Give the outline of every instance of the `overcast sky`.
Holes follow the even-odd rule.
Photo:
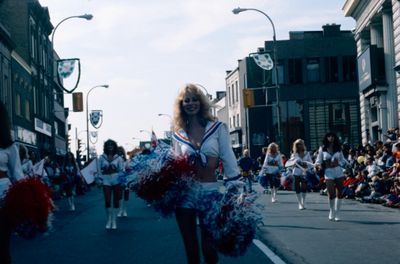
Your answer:
[[[288,39],[289,31],[298,31],[321,30],[322,25],[329,23],[341,24],[341,30],[351,30],[356,26],[353,18],[344,18],[342,9],[345,0],[246,0],[91,0],[39,0],[42,6],[48,7],[52,24],[56,25],[66,17],[88,13],[94,16],[93,20],[73,19],[65,21],[57,30],[54,36],[55,49],[61,58],[80,58],[82,71],[80,84],[77,90],[86,95],[89,89],[97,85],[106,84],[110,85],[109,89],[97,88],[89,94],[89,112],[94,109],[101,109],[104,113],[104,121],[99,130],[99,138],[95,148],[101,153],[103,142],[109,138],[116,140],[118,144],[128,148],[139,143],[132,137],[147,140],[151,137],[146,132],[140,133],[139,130],[155,131],[158,137],[162,137],[169,126],[170,119],[166,116],[158,116],[159,113],[171,115],[174,99],[179,88],[189,82],[202,84],[214,97],[216,91],[225,90],[225,80],[226,70],[237,68],[237,60],[243,58],[263,45],[264,41],[272,39],[272,28],[265,16],[252,10],[235,15],[230,10],[239,6],[243,8],[257,8],[268,14],[275,24],[277,40]],[[68,121],[72,124],[71,137],[75,139],[75,127],[79,138],[86,142],[86,128],[85,113],[70,113]],[[65,95],[65,107],[71,107],[71,95]]]

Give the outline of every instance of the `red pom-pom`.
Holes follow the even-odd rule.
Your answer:
[[[46,185],[37,177],[30,177],[19,181],[10,187],[6,194],[4,201],[4,206],[3,208],[8,221],[13,229],[23,225],[32,225],[40,231],[45,231],[48,227],[48,220],[50,213],[55,209],[51,196],[51,189]]]
[[[162,199],[167,192],[174,186],[178,185],[180,181],[187,177],[191,177],[193,174],[193,166],[188,163],[187,159],[182,157],[172,160],[167,160],[165,164],[159,172],[155,172],[148,175],[142,175],[139,180],[135,187],[135,191],[138,196],[139,197],[149,202],[153,202]]]

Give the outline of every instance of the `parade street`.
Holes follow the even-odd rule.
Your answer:
[[[272,256],[272,261],[254,243],[243,257],[235,258],[221,257],[220,263],[334,263],[400,263],[398,257],[398,241],[400,241],[400,211],[375,204],[363,204],[353,200],[344,200],[342,222],[328,222],[327,197],[316,193],[310,193],[307,197],[306,210],[298,210],[294,192],[278,191],[278,203],[271,204],[269,194],[263,194],[260,186],[256,183],[255,188],[260,194],[259,202],[265,203],[264,224],[260,229],[256,238],[266,245],[280,257]],[[47,234],[38,236],[32,242],[14,236],[12,246],[13,264],[35,263],[94,263],[98,264],[107,263],[186,263],[185,255],[179,232],[174,218],[163,219],[142,201],[132,193],[127,218],[118,218],[118,230],[104,230],[105,220],[101,189],[93,188],[89,193],[77,197],[76,212],[68,212],[65,199],[56,201],[58,206],[53,222],[53,230]]]

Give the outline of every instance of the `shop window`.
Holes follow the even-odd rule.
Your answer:
[[[355,81],[356,79],[356,57],[354,56],[344,56],[343,59],[343,80],[346,81]]]
[[[288,71],[289,77],[289,83],[292,84],[300,84],[303,82],[302,63],[302,59],[298,58],[300,59],[289,59],[288,62],[289,73]]]
[[[325,60],[325,78],[326,82],[337,82],[338,80],[338,58],[336,57],[326,57]]]
[[[306,69],[307,73],[307,81],[310,82],[319,82],[320,80],[320,62],[319,58],[308,58],[307,61]]]

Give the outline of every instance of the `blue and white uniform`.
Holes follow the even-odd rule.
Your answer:
[[[100,172],[101,172],[100,176],[102,180],[102,184],[106,186],[111,186],[118,185],[119,183],[119,173],[125,170],[125,164],[123,160],[119,155],[115,154],[111,160],[108,160],[107,155],[103,154],[99,157],[99,164]]]
[[[309,153],[310,152],[306,152],[302,158],[298,153],[294,153],[292,154],[290,160],[294,159],[296,163],[294,167],[293,165],[292,171],[292,175],[296,177],[305,177],[306,175],[307,170],[313,168],[312,162],[313,162]],[[302,163],[306,163],[307,164],[307,168],[303,168],[301,165]]]
[[[320,147],[317,158],[315,164],[321,166],[325,163],[325,178],[328,179],[335,179],[339,178],[344,177],[343,172],[343,168],[347,166],[348,165],[348,161],[344,158],[342,151],[334,152],[336,153],[331,153],[325,150],[324,151],[322,147]],[[331,163],[335,161],[336,159],[339,163],[339,166],[330,166]]]
[[[198,161],[205,169],[208,165],[208,157],[214,157],[222,160],[224,168],[225,178],[234,178],[240,175],[240,171],[237,165],[237,161],[232,149],[230,139],[228,128],[224,123],[217,121],[213,122],[209,121],[206,126],[204,135],[199,148],[195,147],[190,141],[185,130],[181,129],[174,133],[173,140],[174,153],[177,157],[183,155],[188,156],[190,161]],[[202,188],[209,191],[218,190],[222,183],[217,182],[215,177],[215,181],[211,182],[201,182]],[[186,201],[179,207],[190,208],[194,207],[192,203],[195,198],[195,193],[188,194]]]
[[[13,183],[24,178],[24,173],[23,175],[19,154],[18,149],[15,143],[8,147],[4,149],[0,147],[0,170],[3,175],[0,179],[0,200],[5,197],[5,193],[11,185]]]

